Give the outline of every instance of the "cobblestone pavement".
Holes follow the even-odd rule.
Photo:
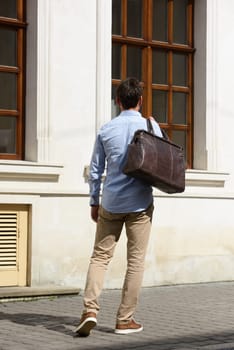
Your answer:
[[[136,315],[136,319],[144,324],[143,332],[127,335],[114,335],[115,315],[121,295],[121,290],[104,290],[100,299],[102,309],[98,317],[98,325],[87,338],[76,337],[72,331],[79,320],[82,304],[82,295],[50,298],[27,301],[5,302],[0,304],[0,350],[87,350],[91,349],[100,350],[134,349],[139,350],[199,349],[210,350],[234,349],[234,282],[216,283],[146,288],[142,289],[140,301]]]

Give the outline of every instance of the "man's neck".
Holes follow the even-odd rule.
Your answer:
[[[120,105],[121,112],[124,111],[137,111],[137,112],[141,109],[139,108],[141,107],[137,106],[133,108],[125,109],[122,107],[122,109]]]

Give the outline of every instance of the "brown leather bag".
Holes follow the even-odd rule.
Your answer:
[[[183,148],[172,142],[168,138],[165,132],[162,130],[163,137],[158,137],[155,133],[149,117],[147,120],[147,125],[148,131],[144,130],[137,130],[131,142],[128,146],[127,155],[127,159],[123,169],[124,174],[141,180],[162,191],[170,194],[183,192],[185,188],[185,162]]]

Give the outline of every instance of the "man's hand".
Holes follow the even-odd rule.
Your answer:
[[[91,217],[93,221],[97,223],[98,219],[98,217],[99,205],[95,206],[91,206]]]

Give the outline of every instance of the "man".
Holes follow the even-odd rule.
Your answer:
[[[97,323],[97,316],[99,309],[98,298],[102,290],[105,272],[112,257],[123,227],[125,224],[127,239],[127,269],[123,286],[121,302],[117,313],[115,333],[120,334],[128,334],[142,331],[143,327],[132,318],[137,304],[143,276],[145,256],[150,232],[153,210],[153,199],[151,186],[123,174],[122,170],[124,165],[128,145],[131,141],[135,131],[139,129],[147,129],[146,119],[139,113],[142,103],[142,87],[136,78],[129,78],[121,82],[117,89],[116,99],[121,111],[120,115],[113,119],[102,127],[97,136],[91,161],[89,182],[90,192],[91,218],[97,223],[94,248],[89,267],[84,295],[84,310],[79,324],[75,330],[80,336],[88,336],[91,330]],[[101,179],[106,166],[106,176],[103,187],[101,206],[99,202]],[[152,121],[156,135],[162,136],[159,126],[156,122]]]

